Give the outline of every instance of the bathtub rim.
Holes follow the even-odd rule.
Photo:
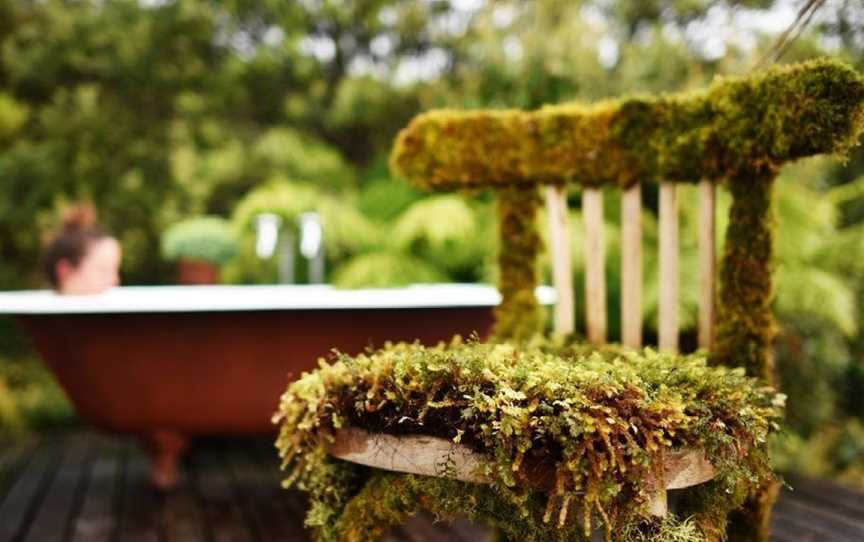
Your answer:
[[[416,284],[392,288],[341,289],[328,285],[231,285],[185,286],[126,286],[115,288],[103,294],[90,296],[61,296],[50,290],[34,290],[0,291],[0,315],[22,315],[181,313],[324,310],[379,310],[495,307],[501,302],[501,295],[492,285],[469,283],[441,283],[437,284]],[[555,290],[547,285],[536,288],[537,300],[543,305],[554,305],[556,298]],[[177,303],[177,293],[186,296],[185,303]],[[286,290],[294,290],[294,296],[285,296]]]

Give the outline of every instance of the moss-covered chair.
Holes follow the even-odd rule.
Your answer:
[[[850,68],[827,60],[774,69],[751,77],[721,79],[702,92],[604,102],[591,106],[563,105],[533,111],[437,111],[418,116],[398,137],[392,158],[393,169],[419,186],[435,189],[494,188],[499,194],[501,303],[491,341],[461,340],[437,348],[400,344],[352,357],[341,355],[290,385],[274,420],[282,424],[277,445],[292,482],[311,493],[308,522],[320,540],[372,540],[422,507],[445,517],[463,514],[497,526],[502,538],[512,540],[584,540],[591,536],[592,522],[616,540],[764,540],[776,487],[767,456],[766,438],[779,422],[783,398],[773,390],[771,267],[773,236],[772,193],[779,168],[788,161],[823,153],[843,153],[856,142],[864,117],[864,80]],[[677,209],[675,183],[699,182],[702,188],[700,335],[703,354],[682,356],[677,351]],[[640,183],[660,182],[661,280],[658,351],[641,347]],[[605,186],[622,189],[623,345],[607,345],[602,246],[602,190]],[[572,295],[562,220],[567,186],[580,187],[586,227],[586,316],[588,345],[562,339],[573,329]],[[538,185],[547,185],[555,280],[559,294],[554,337],[542,339],[542,312],[535,298],[540,241],[536,222],[542,199]],[[732,201],[720,273],[715,327],[713,200],[715,184],[730,190]],[[666,490],[678,488],[676,514],[666,514]]]

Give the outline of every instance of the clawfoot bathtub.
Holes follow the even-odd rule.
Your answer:
[[[428,345],[451,338],[454,334],[486,336],[492,323],[491,310],[500,300],[496,289],[479,285],[418,285],[402,288],[371,290],[343,290],[317,286],[249,286],[121,287],[93,297],[66,297],[43,291],[0,293],[0,313],[13,314],[31,337],[44,362],[51,368],[83,420],[105,431],[139,434],[151,451],[153,483],[167,489],[177,481],[179,459],[191,436],[202,435],[241,435],[273,432],[270,418],[288,381],[313,367],[334,348],[352,354],[389,340],[418,340]],[[541,288],[541,300],[550,303],[552,292]]]

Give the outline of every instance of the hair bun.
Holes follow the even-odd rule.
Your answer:
[[[79,231],[89,229],[95,226],[96,220],[96,215],[94,207],[90,204],[78,204],[68,209],[64,212],[62,224],[62,230],[67,231]]]

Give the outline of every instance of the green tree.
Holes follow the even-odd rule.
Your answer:
[[[74,3],[14,3],[12,8],[13,32],[3,35],[1,62],[6,92],[30,109],[28,122],[0,159],[5,184],[14,188],[4,198],[15,210],[0,216],[0,237],[17,269],[36,269],[39,231],[49,227],[53,211],[66,200],[89,199],[95,203],[106,226],[118,233],[126,249],[125,272],[134,281],[157,281],[162,270],[159,260],[148,255],[158,253],[158,234],[166,218],[159,211],[174,204],[182,207],[186,194],[178,191],[170,173],[170,130],[177,97],[185,90],[206,87],[212,65],[221,56],[213,38],[216,27],[211,14],[192,3],[175,3],[147,9],[134,2]],[[23,285],[20,278],[32,275],[13,272],[10,285]]]

